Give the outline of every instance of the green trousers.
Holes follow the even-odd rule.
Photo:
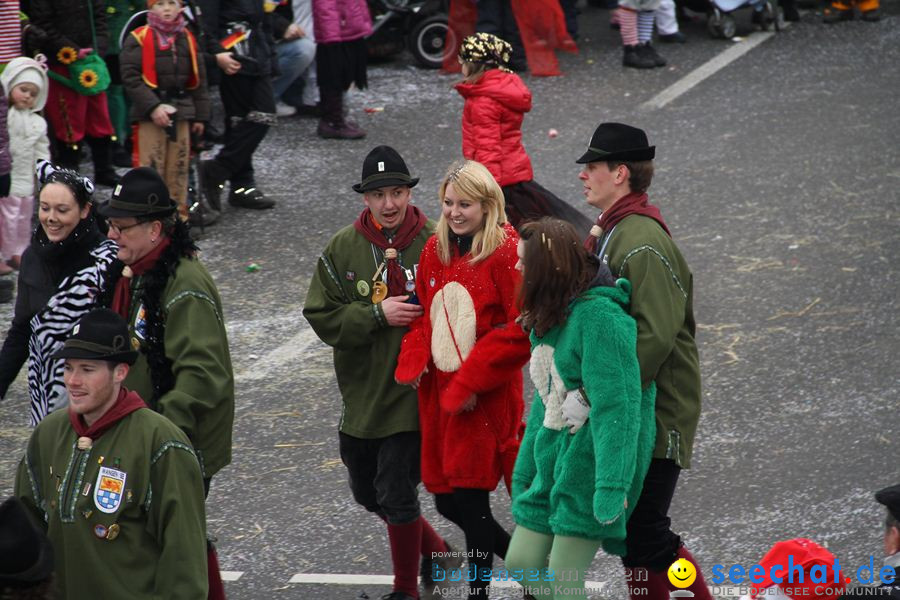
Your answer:
[[[586,570],[591,564],[600,546],[600,541],[577,537],[557,536],[539,533],[521,526],[517,526],[512,536],[505,562],[506,568],[510,571],[517,569],[534,569],[539,570],[550,569],[546,573],[553,576],[537,581],[523,581],[526,591],[539,600],[552,600],[556,598],[585,597],[584,593],[585,583],[584,578]]]

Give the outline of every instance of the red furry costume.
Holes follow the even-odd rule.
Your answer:
[[[428,366],[419,386],[419,415],[422,438],[421,475],[427,490],[434,494],[450,493],[453,488],[494,490],[502,475],[508,478],[517,454],[523,409],[522,368],[529,358],[530,343],[527,336],[517,322],[516,292],[521,275],[514,269],[518,236],[511,226],[505,224],[506,240],[486,260],[473,264],[469,262],[470,255],[459,256],[455,247],[451,264],[443,265],[438,257],[436,235],[429,239],[421,255],[417,279],[417,292],[425,314],[415,321],[403,340],[395,376],[399,382],[412,382]],[[461,408],[474,393],[478,402],[473,410],[462,412]]]

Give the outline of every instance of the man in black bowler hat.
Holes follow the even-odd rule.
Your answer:
[[[203,485],[199,461],[185,434],[168,419],[148,409],[139,395],[122,386],[139,354],[130,345],[125,321],[110,309],[96,309],[83,316],[53,359],[64,359],[64,381],[69,397],[68,409],[52,412],[34,430],[16,477],[15,494],[46,532],[55,554],[54,598],[207,598],[208,589]]]
[[[334,367],[343,403],[339,433],[340,455],[348,471],[350,488],[356,502],[386,522],[394,569],[394,591],[384,599],[404,600],[417,598],[417,569],[430,576],[433,557],[449,548],[420,514],[416,485],[420,482],[420,441],[416,390],[396,383],[393,377],[402,338],[411,322],[423,312],[419,304],[411,302],[415,299],[415,273],[421,252],[435,225],[411,202],[411,189],[417,184],[399,153],[389,146],[377,146],[364,158],[361,181],[351,187],[363,197],[364,209],[354,223],[338,231],[322,252],[308,292],[303,313],[317,335],[334,349]],[[435,561],[444,568],[451,566],[444,561]]]
[[[625,566],[631,599],[668,600],[671,587],[666,571],[675,560],[682,558],[694,563],[698,577],[688,589],[700,600],[712,600],[697,563],[670,527],[669,509],[681,468],[690,468],[692,448],[701,406],[700,374],[692,303],[692,274],[657,207],[649,203],[647,192],[652,180],[655,146],[650,146],[644,130],[621,123],[603,123],[596,128],[586,151],[576,162],[583,165],[580,175],[587,203],[602,212],[586,244],[608,265],[615,276],[627,278],[632,286],[630,313],[636,320],[638,329],[637,351],[643,387],[656,385],[656,438],[653,456],[638,503],[627,525]]]
[[[167,417],[185,432],[197,452],[207,489],[212,476],[230,462],[234,407],[233,374],[220,297],[212,278],[196,256],[197,249],[186,226],[176,214],[176,206],[159,174],[151,168],[141,167],[127,172],[116,187],[109,202],[99,207],[98,212],[109,220],[109,238],[119,243],[119,264],[113,267],[100,302],[123,317],[129,325],[129,345],[140,352],[125,384],[143,397],[150,407]]]

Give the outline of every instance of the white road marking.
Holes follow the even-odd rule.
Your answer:
[[[354,574],[315,573],[301,573],[293,575],[288,583],[293,584],[327,584],[351,586],[356,585],[374,585],[391,586],[395,578],[391,575]],[[733,586],[713,586],[709,589],[717,598],[724,599],[737,598],[748,592],[749,587]],[[491,582],[492,587],[499,589],[503,588],[510,589],[521,587],[519,583],[508,580],[495,580]],[[585,581],[585,587],[595,593],[599,593],[606,587],[608,582],[600,581]],[[446,584],[452,585],[460,582],[438,582],[439,585]]]
[[[302,330],[291,337],[284,343],[253,362],[251,368],[246,369],[235,376],[236,382],[261,380],[269,378],[271,371],[290,362],[299,362],[303,360],[304,354],[308,348],[319,340],[312,328],[304,323]]]
[[[292,576],[288,583],[325,584],[356,585],[392,585],[394,578],[392,575],[340,574],[304,574],[303,573]]]
[[[650,110],[662,108],[714,74],[773,36],[776,32],[770,31],[752,33],[739,43],[734,43],[725,50],[679,80],[643,104],[639,107],[644,110]],[[787,22],[786,27],[791,24]]]
[[[325,584],[350,586],[359,585],[372,585],[389,586],[393,585],[394,577],[390,575],[317,573],[299,573],[292,576],[288,582],[290,584]],[[735,586],[711,586],[710,591],[715,597],[723,600],[727,599],[738,598],[748,593],[749,587]],[[522,587],[519,583],[508,580],[495,580],[491,582],[491,587],[499,589],[512,589]],[[593,593],[599,593],[606,587],[608,582],[600,581],[586,581],[584,586]],[[238,571],[221,571],[222,581],[237,581],[245,573]],[[463,582],[438,582],[439,585],[447,584],[452,585]]]

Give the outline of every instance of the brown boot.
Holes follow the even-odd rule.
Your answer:
[[[343,96],[340,91],[320,89],[322,113],[317,129],[317,133],[320,137],[328,139],[360,139],[366,137],[366,131],[346,121],[343,114]]]

